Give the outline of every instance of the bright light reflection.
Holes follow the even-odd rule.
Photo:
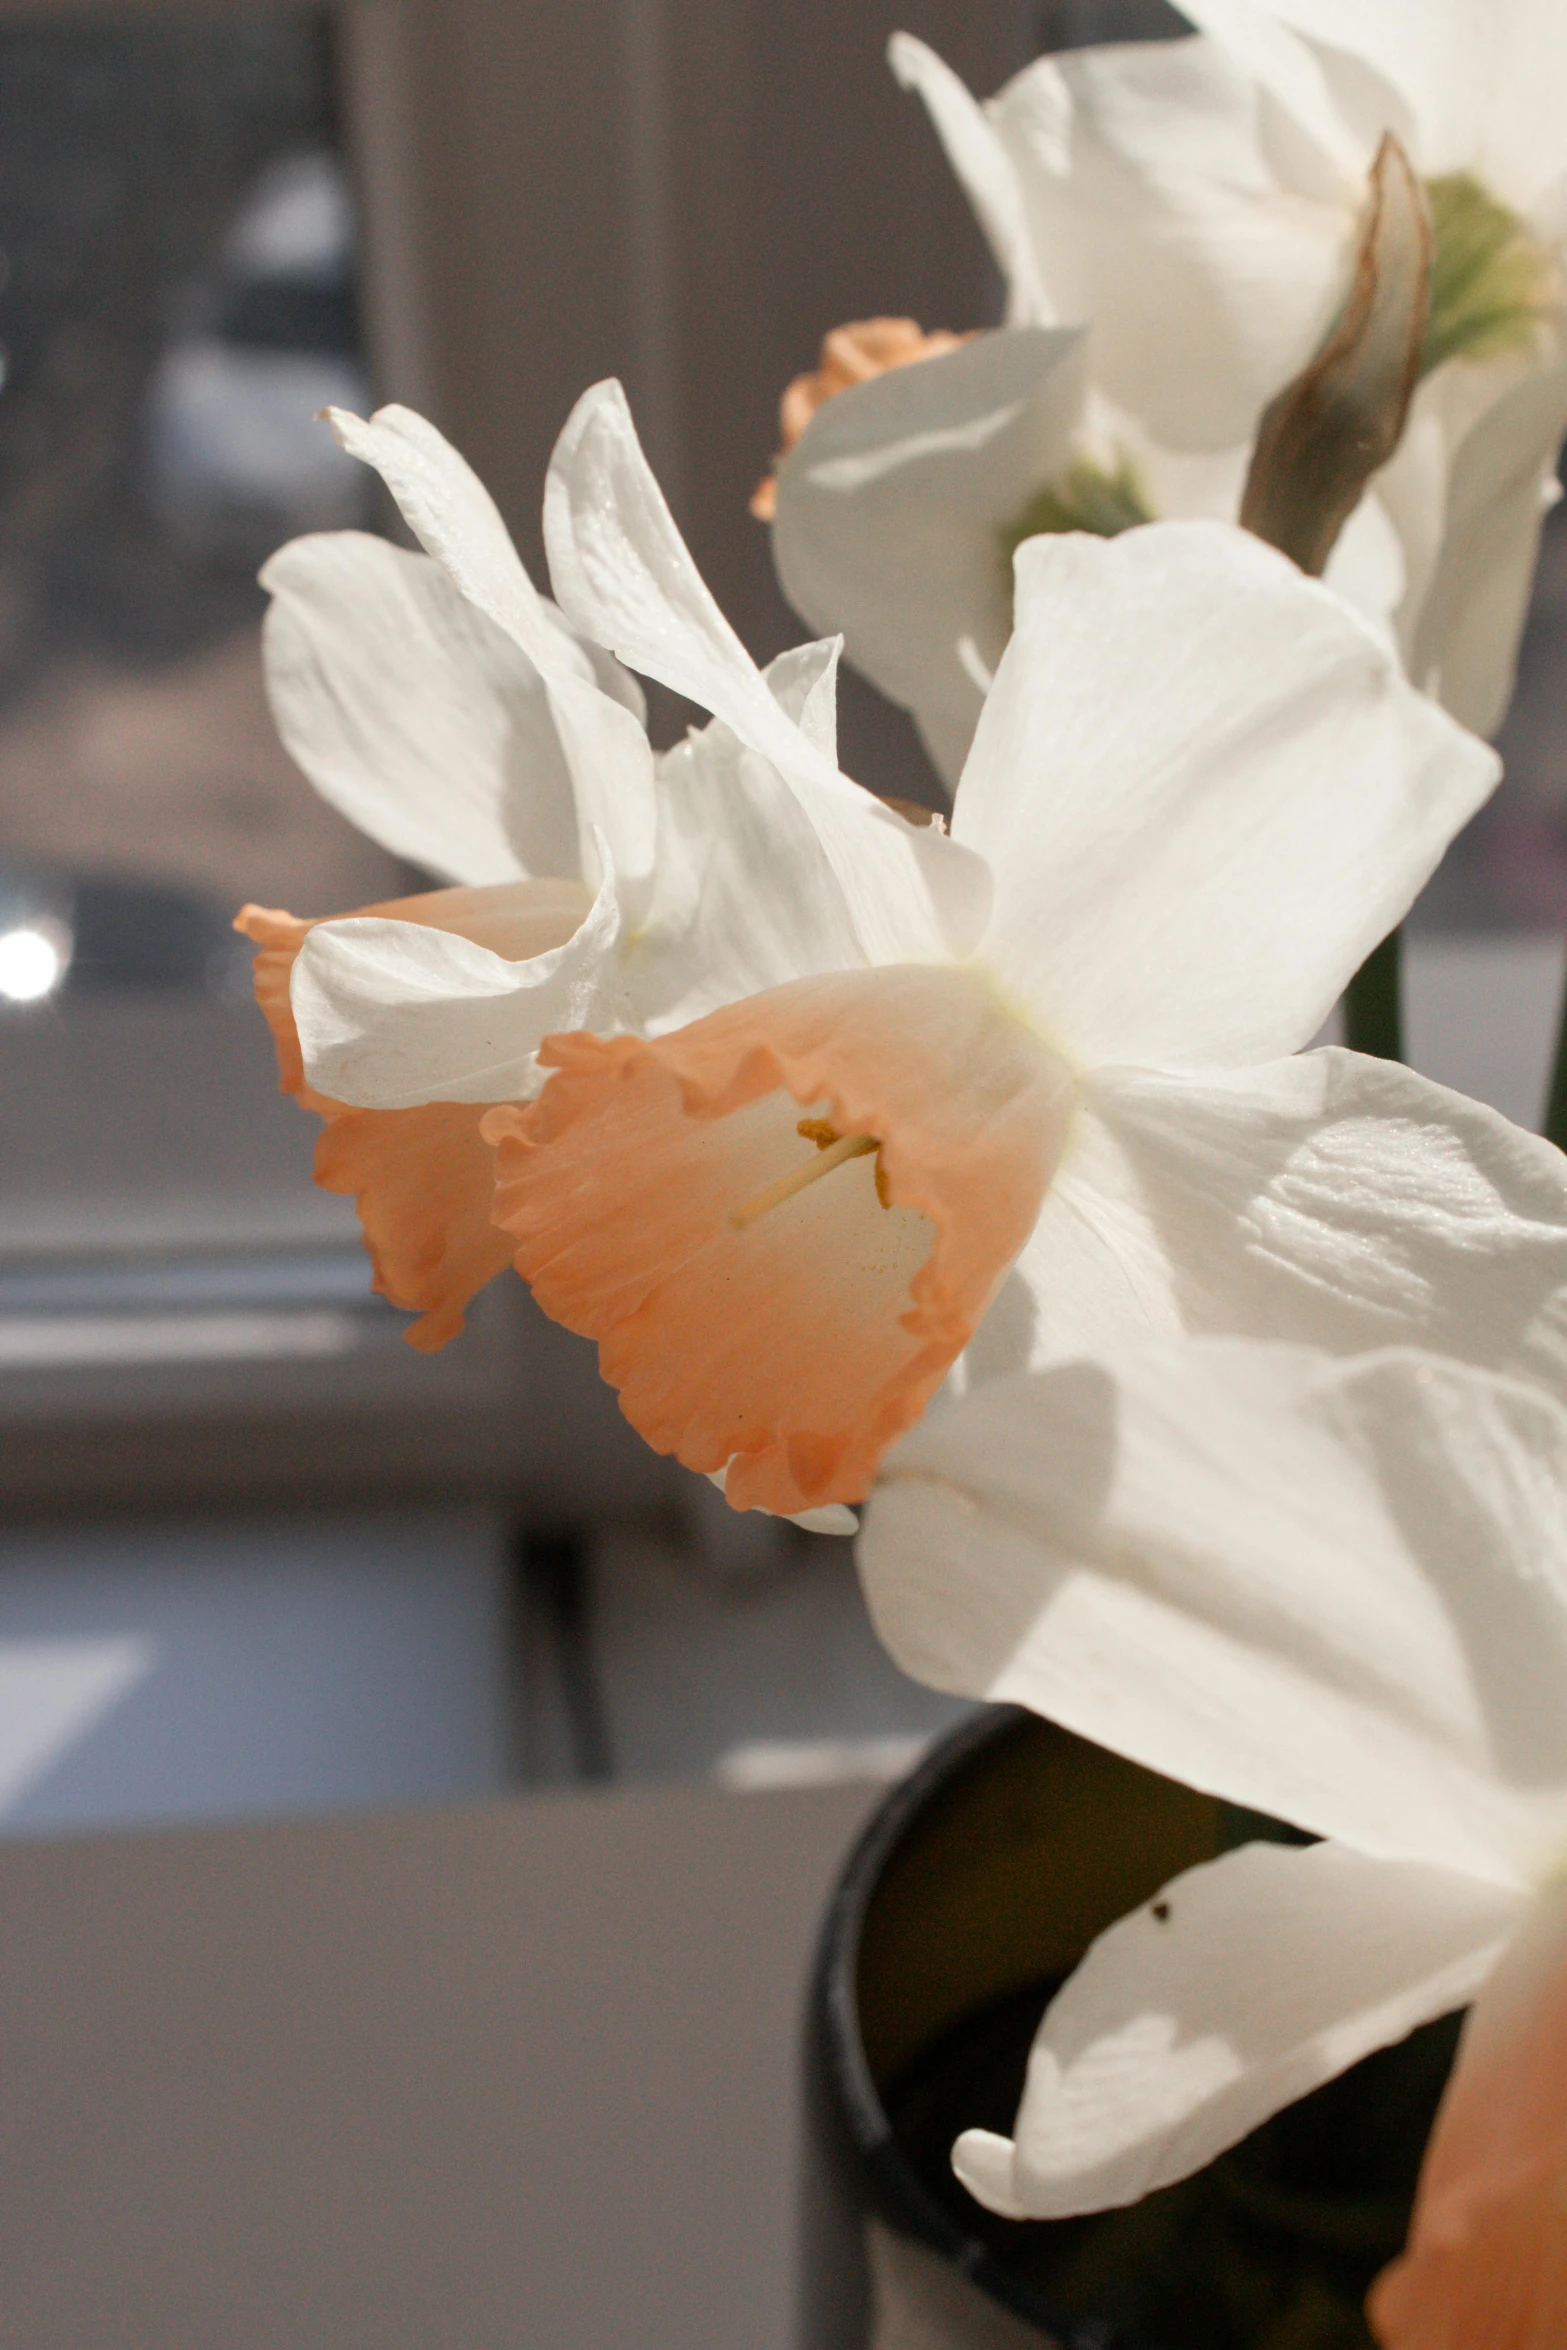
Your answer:
[[[58,945],[39,928],[24,925],[0,934],[0,996],[13,1003],[35,1002],[50,994],[65,973],[66,958]]]

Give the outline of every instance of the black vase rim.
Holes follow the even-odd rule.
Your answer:
[[[1043,2350],[1114,2350],[1101,2325],[1075,2323],[1004,2266],[977,2235],[968,2231],[930,2194],[898,2144],[866,2059],[857,2006],[858,1957],[867,1910],[888,1861],[935,1794],[977,1757],[1038,1719],[1027,1708],[1009,1704],[984,1707],[939,1739],[877,1806],[851,1849],[823,1918],[812,1982],[811,2024],[833,2094],[859,2160],[869,2205],[893,2230],[933,2250],[992,2300],[1039,2331]]]

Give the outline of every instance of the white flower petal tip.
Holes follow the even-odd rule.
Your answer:
[[[846,1505],[832,1504],[824,1507],[792,1514],[790,1521],[808,1532],[837,1537],[848,1537],[858,1533],[860,1520],[857,1513]]]
[[[858,1531],[859,1519],[857,1512],[844,1505],[830,1504],[822,1507],[786,1514],[787,1521],[810,1533],[841,1537],[851,1536]],[[728,1466],[720,1470],[706,1473],[708,1480],[722,1493],[727,1490]],[[756,1509],[749,1513],[767,1516],[779,1513]]]
[[[633,668],[696,700],[774,768],[810,818],[868,962],[942,960],[971,951],[989,918],[991,877],[983,860],[929,827],[916,830],[842,775],[803,726],[791,720],[714,601],[681,538],[637,439],[623,390],[613,379],[586,391],[568,418],[552,459],[545,503],[545,531],[553,584],[568,618]]]
[[[1012,2186],[1015,2148],[1012,2140],[983,2129],[971,2129],[963,2132],[953,2146],[951,2160],[954,2174],[971,2195],[986,2208],[1002,2218],[1024,2220],[1032,2215],[1017,2199]]]
[[[898,30],[890,38],[887,51],[888,65],[901,88],[918,94],[990,246],[1008,290],[1008,324],[1050,324],[1054,316],[1035,249],[1024,188],[1012,157],[986,112],[955,73],[935,51],[910,34]]]
[[[1275,2112],[1371,2052],[1472,1997],[1526,1910],[1528,1898],[1482,1885],[1456,1872],[1374,1860],[1332,1843],[1299,1850],[1256,1842],[1187,1871],[1100,1936],[1045,2014],[1033,2047],[1013,2145],[989,2138],[974,2163],[984,2202],[1017,2216],[1054,2219],[1134,2202],[1197,2171]]]

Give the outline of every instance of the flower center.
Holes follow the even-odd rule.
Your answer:
[[[743,1206],[729,1212],[729,1227],[736,1232],[744,1230],[842,1164],[861,1156],[877,1154],[875,1181],[877,1196],[884,1210],[892,1205],[880,1163],[878,1138],[867,1134],[840,1136],[827,1120],[808,1118],[797,1122],[795,1132],[817,1146],[818,1158],[799,1165],[751,1197]]]
[[[1551,258],[1530,234],[1523,220],[1490,192],[1474,174],[1462,172],[1434,177],[1425,183],[1434,231],[1429,314],[1420,370],[1426,375],[1451,356],[1483,360],[1527,347],[1556,290]]]

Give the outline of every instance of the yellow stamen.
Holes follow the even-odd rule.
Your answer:
[[[879,1150],[878,1138],[868,1135],[837,1136],[824,1120],[801,1120],[797,1132],[817,1144],[818,1157],[813,1161],[806,1162],[757,1193],[741,1207],[730,1212],[728,1220],[732,1230],[741,1231],[842,1164]]]

